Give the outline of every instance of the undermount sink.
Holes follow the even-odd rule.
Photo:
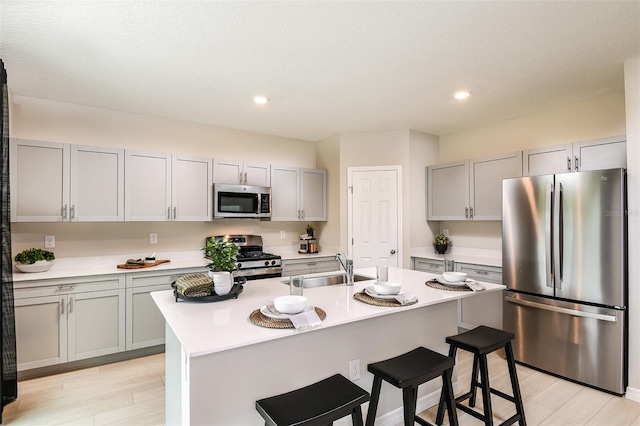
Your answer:
[[[334,274],[327,275],[308,277],[304,277],[303,282],[303,288],[310,288],[342,284],[346,284],[347,281],[346,274],[342,273],[332,273]],[[375,278],[357,274],[354,274],[354,282],[370,280],[374,280]],[[282,281],[284,284],[289,285],[290,283],[290,278]]]

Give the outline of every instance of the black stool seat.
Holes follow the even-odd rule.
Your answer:
[[[511,425],[517,421],[522,426],[526,425],[524,410],[518,380],[511,342],[516,336],[512,333],[485,326],[480,326],[472,330],[453,336],[447,337],[446,342],[450,344],[449,356],[454,359],[458,348],[465,350],[474,354],[473,366],[471,378],[471,383],[469,392],[455,398],[455,407],[481,420],[487,425],[493,425],[493,417],[491,401],[491,393],[515,404],[516,414],[504,421],[501,426]],[[504,347],[511,383],[513,396],[490,387],[488,369],[487,354],[495,351]],[[448,403],[441,397],[436,419],[436,423],[441,424],[444,417],[444,409],[450,410]],[[477,388],[481,389],[483,401],[483,414],[471,408],[475,406]],[[460,403],[469,399],[469,407]],[[478,378],[478,372],[480,376],[480,382]]]
[[[453,408],[455,404],[451,379],[453,368],[455,363],[454,359],[422,347],[420,347],[406,353],[383,361],[373,363],[368,365],[368,371],[374,375],[374,380],[371,398],[367,415],[366,426],[374,425],[382,379],[394,386],[403,390],[403,401],[405,425],[413,425],[415,421],[424,425],[431,424],[420,418],[415,416],[418,386],[438,377],[442,377],[443,381],[442,399]],[[456,426],[458,420],[454,409],[450,409],[449,414],[450,425]]]
[[[326,425],[348,415],[352,415],[353,424],[362,426],[362,418],[361,405],[370,399],[369,393],[339,374],[330,377],[302,388],[256,401],[256,409],[265,420],[265,425],[273,426],[310,425]]]

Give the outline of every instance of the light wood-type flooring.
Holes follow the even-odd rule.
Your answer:
[[[159,354],[126,361],[19,382],[19,399],[4,408],[3,424],[8,425],[164,425],[164,354]],[[582,386],[518,365],[518,375],[528,425],[599,425],[603,426],[624,425],[640,426],[640,403]],[[491,386],[511,394],[510,384],[505,360],[492,354],[489,362]],[[469,383],[472,359],[466,352],[459,351],[458,376],[464,391]],[[493,395],[494,422],[499,423],[514,413],[513,405]],[[460,425],[481,425],[480,421],[458,410]],[[420,415],[433,422],[437,407],[433,407]],[[482,407],[480,394],[476,405]]]

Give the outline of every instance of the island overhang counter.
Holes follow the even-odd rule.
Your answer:
[[[258,425],[264,422],[255,409],[255,400],[298,388],[338,373],[350,378],[349,361],[359,360],[361,378],[354,382],[370,393],[373,378],[366,370],[366,364],[395,356],[420,346],[445,354],[449,351],[444,338],[457,333],[457,299],[474,296],[474,292],[437,290],[424,284],[437,275],[405,269],[390,268],[388,280],[402,283],[402,288],[419,298],[417,303],[400,307],[385,307],[370,305],[353,298],[354,294],[373,284],[374,280],[356,282],[354,286],[338,285],[304,289],[310,305],[321,308],[327,314],[320,327],[302,332],[291,329],[272,329],[253,324],[249,319],[251,312],[278,296],[288,294],[289,288],[278,278],[249,281],[238,298],[214,303],[206,303],[176,300],[172,291],[153,292],[152,296],[166,320],[166,425]],[[378,412],[378,424],[401,422],[402,392],[385,384],[382,389]],[[435,381],[421,387],[418,406],[437,403],[440,384]],[[482,282],[488,292],[504,290],[504,286]],[[356,270],[357,274],[375,277],[375,267]]]

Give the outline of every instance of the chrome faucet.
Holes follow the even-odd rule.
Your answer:
[[[340,263],[340,264],[345,271],[347,279],[347,285],[353,287],[354,283],[353,260],[344,255],[337,252],[335,260]]]

